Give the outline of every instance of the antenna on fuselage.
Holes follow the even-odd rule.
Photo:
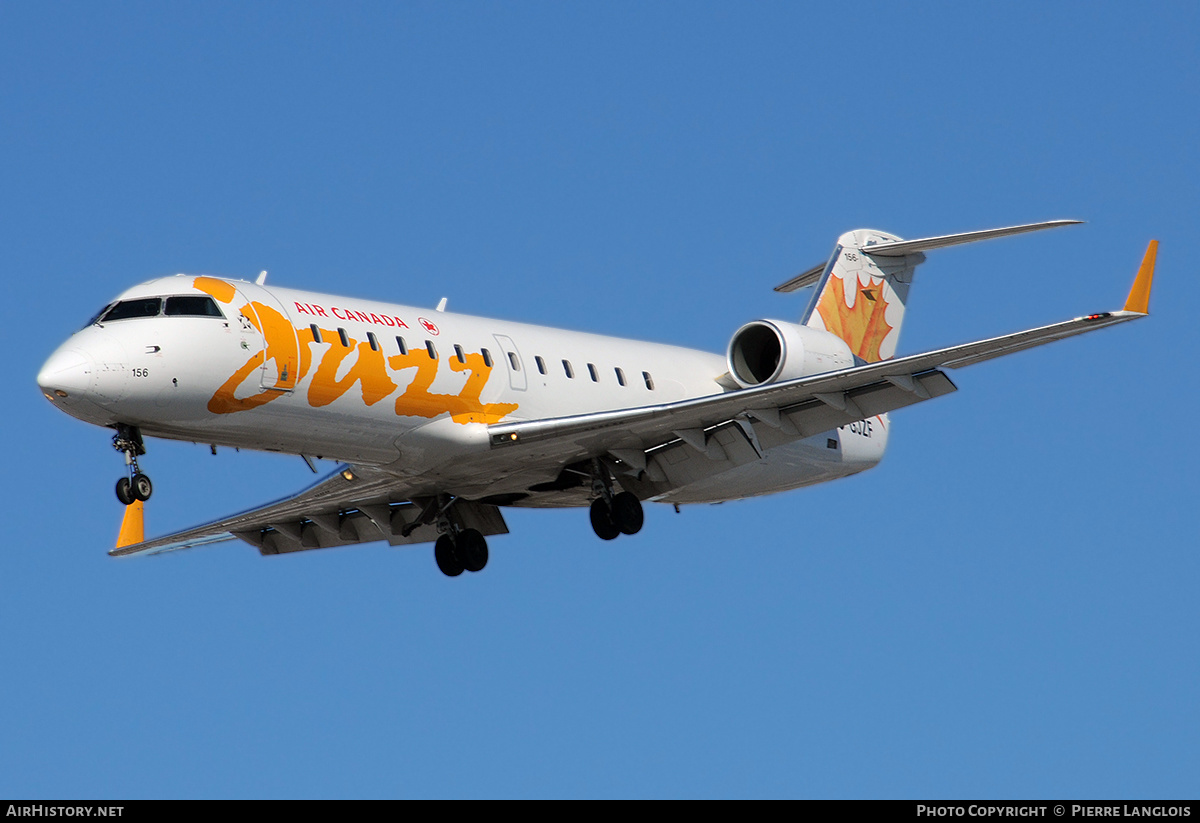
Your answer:
[[[443,297],[439,302],[435,310],[438,312],[444,312],[446,308],[448,300],[448,297]]]
[[[264,284],[267,278],[268,273],[266,270],[262,270],[256,279],[255,283],[260,286]]]

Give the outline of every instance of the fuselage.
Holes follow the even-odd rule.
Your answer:
[[[49,357],[37,380],[45,395],[63,411],[93,424],[135,426],[146,436],[313,456],[378,467],[469,498],[506,497],[521,506],[586,505],[588,490],[555,483],[562,468],[501,460],[490,455],[486,426],[500,421],[533,420],[668,403],[729,391],[724,356],[685,348],[203,276],[179,275],[154,280],[128,290]],[[889,424],[885,416],[807,438],[758,426],[762,455],[750,461],[697,459],[695,466],[653,473],[636,481],[641,498],[675,502],[710,502],[778,491],[855,473],[875,465],[883,455]]]

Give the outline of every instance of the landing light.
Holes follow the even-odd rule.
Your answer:
[[[68,396],[67,392],[60,390],[55,390],[54,394],[61,398],[67,398]]]
[[[355,478],[351,470],[347,469],[340,472],[343,478],[348,481],[351,481]]]
[[[509,435],[511,441],[517,441],[518,439],[518,435],[515,431]]]

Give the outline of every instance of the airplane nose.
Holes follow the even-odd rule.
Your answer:
[[[37,382],[45,395],[52,398],[83,397],[90,388],[95,371],[93,362],[87,354],[77,349],[60,349],[52,354],[43,366],[38,375]]]

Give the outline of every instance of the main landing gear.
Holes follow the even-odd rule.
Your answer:
[[[479,572],[486,566],[489,555],[487,544],[483,535],[477,529],[467,529],[457,532],[447,532],[440,535],[435,544],[435,560],[440,570],[449,577],[460,576],[464,571]]]
[[[593,464],[593,491],[597,496],[593,501],[590,508],[590,521],[596,535],[605,541],[615,539],[619,534],[633,535],[641,530],[644,520],[643,508],[638,498],[633,493],[626,491],[614,494],[610,475],[607,468],[597,459]]]
[[[116,433],[113,437],[113,448],[124,453],[128,476],[120,478],[116,484],[116,494],[121,503],[127,506],[137,501],[144,502],[150,498],[153,488],[150,478],[139,469],[137,459],[146,452],[140,432],[136,427],[118,423]]]
[[[465,527],[454,509],[455,498],[448,494],[429,499],[420,515],[400,532],[406,537],[419,527],[435,523],[439,536],[435,542],[434,553],[435,560],[440,570],[449,577],[460,576],[464,571],[479,572],[486,566],[489,558],[488,546],[482,533],[477,529]]]

